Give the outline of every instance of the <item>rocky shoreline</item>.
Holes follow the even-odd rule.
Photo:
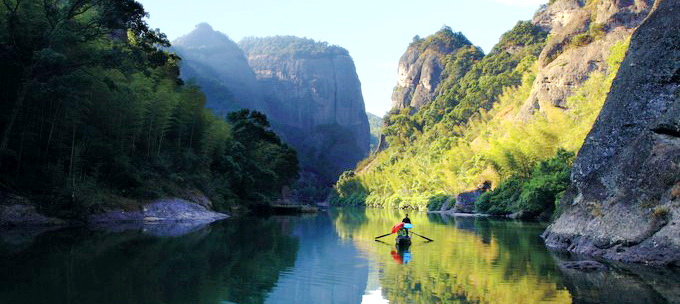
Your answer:
[[[32,203],[22,198],[13,196],[3,200],[5,204],[0,204],[0,228],[5,227],[29,227],[52,226],[72,226],[83,225],[99,227],[105,226],[128,225],[138,226],[147,224],[191,222],[208,223],[228,218],[229,215],[211,210],[209,200],[206,207],[207,199],[189,200],[177,198],[171,198],[159,199],[143,205],[141,209],[128,211],[119,209],[89,215],[84,221],[66,220],[47,216],[40,213]]]

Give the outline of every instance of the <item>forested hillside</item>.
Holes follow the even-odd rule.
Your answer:
[[[461,193],[474,190],[484,184],[490,184],[494,190],[484,194],[475,203],[475,211],[496,214],[523,213],[529,216],[550,215],[555,208],[555,202],[567,187],[572,161],[599,112],[627,49],[630,33],[644,18],[650,6],[646,2],[633,5],[617,4],[607,11],[608,3],[557,0],[539,10],[533,21],[522,21],[504,35],[488,55],[476,55],[473,48],[447,54],[441,82],[436,89],[437,97],[417,109],[409,107],[393,109],[385,119],[387,125],[383,132],[389,144],[388,148],[360,163],[355,171],[345,172],[336,185],[335,204],[343,204],[438,210],[443,203]],[[423,40],[430,41],[459,35],[446,28]],[[630,18],[622,22],[613,16],[627,13]],[[411,44],[407,53],[416,45],[417,41]]]
[[[367,116],[368,118],[371,136],[370,141],[371,151],[375,151],[377,148],[379,143],[382,130],[383,121],[382,117],[367,112]]]
[[[228,121],[204,109],[205,96],[196,86],[186,85],[178,78],[180,58],[162,50],[170,46],[163,33],[149,29],[143,18],[147,15],[140,3],[130,0],[103,1],[9,0],[0,5],[0,78],[0,191],[29,197],[47,212],[68,217],[163,196],[186,196],[198,192],[206,194],[218,209],[271,199],[277,196],[282,186],[291,183],[299,173],[295,151],[283,144],[271,130],[265,116],[257,112],[243,111],[229,114]]]

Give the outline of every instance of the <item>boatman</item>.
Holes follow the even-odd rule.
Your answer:
[[[409,229],[412,227],[410,217],[409,219],[408,214],[406,214],[405,218],[402,219],[402,227],[399,231],[398,235],[407,236],[409,235]]]

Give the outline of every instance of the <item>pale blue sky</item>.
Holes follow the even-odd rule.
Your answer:
[[[367,111],[381,116],[390,109],[392,88],[396,85],[398,60],[415,35],[424,37],[437,31],[444,25],[448,25],[455,31],[463,32],[471,42],[488,52],[503,33],[510,29],[519,20],[529,20],[544,0],[349,0],[342,1],[297,0],[139,0],[150,14],[149,23],[153,28],[159,28],[172,40],[193,30],[197,23],[209,22],[214,29],[224,33],[237,42],[242,38],[248,36],[296,35],[339,45],[347,49],[354,59],[362,86]]]

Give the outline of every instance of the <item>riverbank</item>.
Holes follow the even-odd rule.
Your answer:
[[[67,219],[49,216],[39,211],[35,203],[24,197],[6,194],[1,194],[0,199],[0,227],[72,226],[89,225],[96,226],[111,225],[119,223],[139,223],[178,222],[211,222],[227,218],[229,215],[212,210],[212,203],[203,195],[194,195],[189,198],[166,198],[154,200],[148,203],[141,203],[131,206],[126,209],[118,208],[111,208],[106,210],[85,215],[79,218]]]

